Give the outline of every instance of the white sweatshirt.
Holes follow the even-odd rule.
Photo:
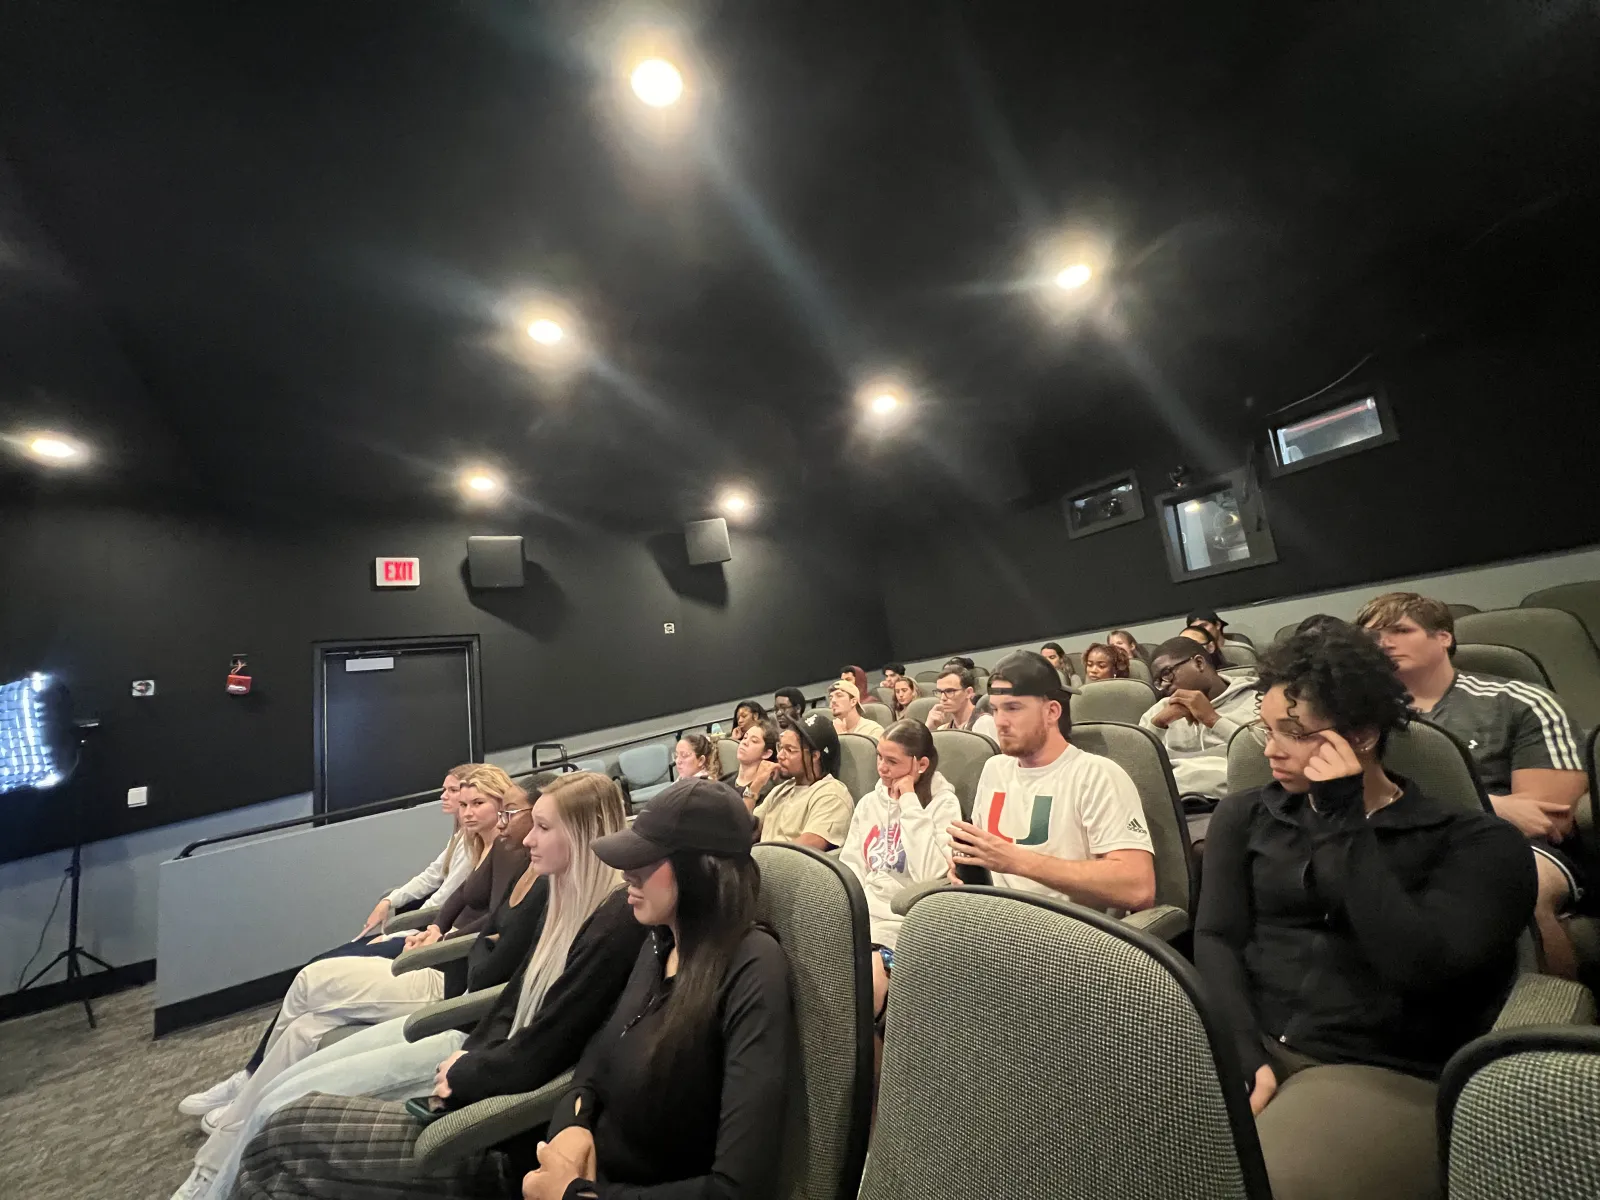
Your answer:
[[[442,902],[465,881],[474,868],[470,848],[465,837],[454,837],[435,860],[405,884],[391,892],[388,897],[392,912],[413,901],[422,901],[424,906]]]
[[[1235,678],[1224,676],[1229,686],[1210,702],[1219,715],[1216,724],[1211,729],[1189,718],[1176,719],[1163,730],[1154,725],[1154,718],[1168,702],[1160,698],[1140,719],[1139,724],[1162,740],[1170,760],[1179,794],[1193,794],[1218,799],[1227,795],[1227,746],[1234,732],[1258,718],[1259,696],[1256,689],[1257,676],[1253,673]]]
[[[949,824],[961,818],[960,804],[951,784],[936,771],[931,782],[932,799],[925,809],[914,792],[893,800],[881,779],[874,790],[858,801],[841,852],[841,862],[857,875],[863,886],[869,911],[871,941],[893,949],[903,918],[891,912],[892,899],[905,887],[945,876],[948,866]]]

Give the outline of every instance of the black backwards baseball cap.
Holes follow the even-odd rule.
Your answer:
[[[1198,610],[1189,613],[1185,622],[1186,626],[1192,626],[1199,622],[1205,622],[1214,624],[1221,628],[1227,628],[1227,622],[1223,621],[1215,611],[1206,611]]]
[[[841,755],[839,738],[830,713],[826,710],[811,709],[797,716],[791,714],[790,721],[798,736],[807,748],[819,754],[823,773],[837,776]],[[853,684],[847,690],[847,694],[855,690]]]
[[[594,853],[609,866],[619,870],[636,870],[679,852],[696,852],[722,857],[749,856],[754,839],[754,823],[738,789],[718,781],[697,777],[677,781],[653,798],[628,829],[596,839],[591,843]]]
[[[1017,651],[1007,656],[992,669],[989,681],[989,695],[1033,696],[1056,700],[1066,706],[1070,695],[1062,683],[1059,673],[1042,655],[1031,651]]]

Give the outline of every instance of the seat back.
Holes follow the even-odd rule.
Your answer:
[[[1136,725],[1141,716],[1154,704],[1156,697],[1150,685],[1134,679],[1110,679],[1085,683],[1080,692],[1071,696],[1070,709],[1073,724],[1094,721],[1113,721]]]
[[[892,707],[881,703],[873,702],[867,702],[861,705],[863,715],[867,718],[875,721],[887,728],[893,721]]]
[[[1440,1081],[1438,1108],[1441,1149],[1450,1200],[1551,1200],[1600,1196],[1600,1083],[1600,1030],[1592,1026],[1545,1026],[1493,1032],[1466,1045],[1447,1064]]]
[[[873,689],[873,693],[876,697],[879,703],[892,710],[894,702],[893,687],[879,685]]]
[[[1225,641],[1221,651],[1224,664],[1230,667],[1255,667],[1258,663],[1258,656],[1253,647],[1239,642]]]
[[[839,734],[840,758],[837,776],[847,788],[853,800],[859,800],[873,790],[878,782],[876,767],[877,739],[856,733]]]
[[[937,703],[937,699],[932,696],[921,696],[908,705],[905,713],[906,718],[926,723],[929,715]]]
[[[1186,1200],[1266,1200],[1271,1195],[1235,1052],[1220,1020],[1210,1011],[1195,970],[1167,946],[1099,913],[1049,899],[982,886],[936,890],[912,905],[898,938],[876,1120],[860,1200],[968,1200],[972,1197],[1182,1197]]]
[[[1446,607],[1451,614],[1453,618],[1458,618],[1468,615],[1477,613],[1481,611],[1478,607],[1469,604],[1455,603],[1447,603]],[[1561,607],[1558,605],[1552,607]]]
[[[737,772],[739,768],[737,757],[738,741],[731,737],[725,737],[717,740],[716,745],[720,775],[726,775]]]
[[[1000,752],[995,742],[985,735],[974,731],[949,729],[934,731],[933,739],[939,758],[938,770],[953,787],[960,803],[963,818],[970,820],[978,782],[985,763]]]
[[[575,760],[573,766],[578,771],[592,772],[604,775],[609,774],[609,770],[606,760],[602,757],[596,756]]]
[[[658,743],[649,745],[627,748],[618,753],[617,760],[619,770],[630,785],[636,788],[650,786],[667,781],[671,759],[667,746]]]
[[[1069,673],[1079,678],[1084,678],[1084,660],[1082,651],[1069,651],[1066,655]]]
[[[761,873],[758,919],[774,931],[788,961],[798,1044],[798,1064],[785,1074],[789,1095],[780,1186],[773,1195],[790,1200],[848,1200],[856,1195],[866,1148],[872,1084],[873,1034],[868,912],[859,881],[837,862],[804,847],[768,842],[752,849]]]
[[[1600,725],[1600,653],[1581,622],[1570,613],[1554,608],[1525,607],[1469,614],[1456,622],[1456,640],[1461,643],[1487,643],[1513,646],[1532,654],[1547,672],[1571,721],[1586,731]]]
[[[1071,743],[1088,752],[1111,759],[1129,773],[1138,791],[1152,842],[1156,880],[1156,904],[1177,906],[1193,916],[1193,881],[1187,824],[1166,751],[1157,737],[1141,727],[1109,722],[1091,722],[1072,726]]]
[[[1230,738],[1227,750],[1227,771],[1228,791],[1230,795],[1267,786],[1273,781],[1270,768],[1264,754],[1266,726],[1256,723],[1241,726]]]
[[[935,670],[920,671],[915,673],[914,678],[917,682],[931,686],[935,684],[939,676],[939,672]]]
[[[1524,597],[1519,606],[1558,609],[1572,614],[1584,625],[1592,640],[1600,646],[1600,581],[1582,581],[1539,590]]]
[[[1555,690],[1541,663],[1526,651],[1510,646],[1475,643],[1458,644],[1454,661],[1456,668],[1476,674],[1482,674],[1534,684],[1549,690]]]
[[[1135,658],[1129,661],[1129,677],[1147,684],[1152,684],[1152,677],[1149,667],[1143,660]]]
[[[1384,756],[1384,766],[1411,780],[1426,794],[1441,803],[1470,812],[1493,811],[1479,779],[1469,751],[1448,731],[1418,716],[1406,728],[1391,735]]]

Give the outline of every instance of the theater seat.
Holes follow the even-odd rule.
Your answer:
[[[1074,723],[1070,742],[1084,750],[1111,759],[1127,772],[1137,787],[1152,842],[1156,880],[1156,905],[1152,909],[1130,915],[1126,920],[1168,941],[1187,931],[1192,923],[1195,893],[1188,829],[1166,751],[1156,736],[1141,727],[1109,722]]]
[[[939,756],[938,770],[951,785],[956,792],[964,819],[970,820],[978,781],[985,763],[1000,752],[997,744],[984,734],[966,730],[938,730],[933,733],[933,740]]]
[[[1295,633],[1298,627],[1298,622],[1282,626],[1277,630],[1273,640],[1274,644],[1284,641]]]
[[[845,784],[853,800],[859,800],[874,789],[878,782],[876,767],[877,742],[873,738],[857,733],[839,734],[840,756],[838,778]]]
[[[1152,677],[1148,664],[1137,658],[1129,660],[1129,677],[1147,684],[1152,684]]]
[[[908,704],[905,717],[926,723],[929,715],[937,703],[937,698],[930,696],[922,696]]]
[[[1069,674],[1078,678],[1086,677],[1082,651],[1069,651],[1066,655],[1069,666]]]
[[[1554,691],[1553,685],[1543,667],[1534,656],[1513,646],[1467,643],[1457,645],[1454,663],[1457,668],[1475,674],[1482,674],[1530,683]]]
[[[596,756],[576,760],[573,764],[578,771],[586,771],[604,775],[610,774],[605,758]]]
[[[938,670],[926,670],[914,673],[914,678],[917,682],[931,686],[935,684],[939,676]]]
[[[892,711],[894,700],[893,689],[888,686],[880,686],[873,688],[873,693],[876,697],[878,702]]]
[[[1046,898],[989,888],[963,887],[927,893],[912,906],[898,939],[883,1055],[877,1118],[860,1193],[862,1200],[969,1200],[973,1197],[1171,1197],[1186,1200],[1270,1200],[1270,1191],[1234,1050],[1220,1016],[1209,1009],[1195,970],[1167,945],[1102,914]]]
[[[1082,721],[1113,721],[1136,725],[1141,716],[1154,704],[1156,697],[1151,685],[1132,679],[1111,679],[1085,683],[1080,691],[1070,698],[1071,719],[1074,725]]]
[[[1227,641],[1222,648],[1222,655],[1224,663],[1230,667],[1245,667],[1254,668],[1258,663],[1258,657],[1253,647],[1239,642]]]
[[[1586,732],[1600,725],[1600,653],[1581,622],[1570,613],[1554,608],[1523,607],[1470,614],[1456,621],[1456,640],[1461,643],[1484,643],[1514,646],[1533,655],[1547,672],[1571,721]]]
[[[1227,778],[1229,795],[1265,787],[1274,780],[1264,754],[1266,729],[1264,725],[1253,723],[1240,727],[1230,739],[1227,750]]]
[[[868,702],[861,705],[864,716],[879,723],[886,728],[893,722],[892,707],[877,702]]]
[[[425,929],[442,909],[442,903],[419,908],[393,917],[384,925],[384,932],[389,933]]]
[[[1458,618],[1468,615],[1477,613],[1481,611],[1478,607],[1472,605],[1459,603],[1448,603],[1446,606],[1453,618]]]
[[[1449,1200],[1576,1200],[1600,1195],[1600,1030],[1590,1027],[1528,1027],[1490,1034],[1464,1046],[1448,1063],[1441,1077],[1438,1100],[1440,1138]]]
[[[738,768],[737,754],[738,742],[731,737],[723,737],[716,742],[716,746],[718,758],[719,774],[724,775],[737,772]]]
[[[1538,607],[1562,610],[1574,615],[1584,626],[1593,641],[1600,646],[1600,581],[1582,581],[1539,590],[1524,597],[1520,603],[1520,607]]]
[[[656,795],[670,785],[671,756],[665,745],[657,743],[622,750],[617,757],[618,768],[634,811],[642,808]]]

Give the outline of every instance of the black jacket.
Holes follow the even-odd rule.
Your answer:
[[[465,958],[443,964],[446,997],[451,997],[505,983],[516,974],[536,943],[542,930],[549,897],[548,877],[539,876],[519,904],[512,905],[509,891],[490,914]]]
[[[1210,820],[1195,937],[1195,958],[1212,1002],[1221,1008],[1235,1039],[1247,1082],[1266,1060],[1263,1035],[1320,1061],[1366,1063],[1433,1077],[1456,1048],[1488,1029],[1515,973],[1515,942],[1531,920],[1537,888],[1535,866],[1525,841],[1513,826],[1489,814],[1468,814],[1433,801],[1402,778],[1403,797],[1366,818],[1359,776],[1317,786],[1316,809],[1278,784],[1226,797]]]
[[[575,1074],[574,1087],[557,1105],[548,1136],[574,1124],[592,1131],[599,1181],[574,1180],[566,1197],[598,1197],[602,1200],[766,1200],[775,1194],[783,1138],[788,1076],[796,1043],[786,958],[775,940],[764,930],[752,929],[738,946],[719,991],[718,1026],[701,1060],[679,1064],[667,1085],[652,1092],[646,1083],[651,1055],[673,981],[663,977],[671,942],[664,929],[642,948],[617,1010],[588,1047]]]

